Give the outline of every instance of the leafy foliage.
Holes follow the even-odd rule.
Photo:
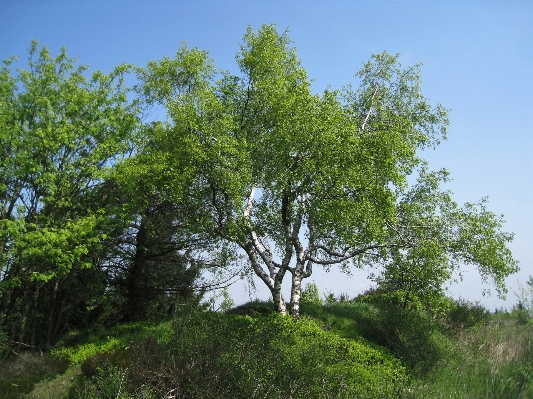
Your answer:
[[[306,285],[302,291],[302,293],[301,298],[302,302],[307,302],[315,304],[321,304],[322,302],[319,291],[317,286],[314,282]]]
[[[7,337],[7,343],[34,349],[51,347],[62,333],[72,328],[87,326],[95,322],[114,323],[120,320],[128,320],[167,317],[179,302],[201,297],[203,291],[195,286],[203,264],[191,253],[199,247],[198,237],[185,231],[172,204],[156,195],[133,197],[132,183],[117,179],[114,170],[116,163],[136,151],[143,138],[137,99],[129,100],[130,91],[123,82],[131,67],[120,65],[108,75],[98,71],[89,75],[86,66],[76,66],[76,59],[69,58],[65,48],[53,58],[46,47],[39,49],[37,42],[32,42],[27,69],[10,70],[15,59],[6,60],[0,70],[0,158],[0,324]]]
[[[168,122],[154,122],[140,154],[121,165],[122,175],[147,181],[148,192],[158,192],[178,204],[185,218],[194,229],[229,245],[235,245],[245,254],[250,268],[270,290],[275,310],[285,313],[287,305],[281,295],[281,285],[286,275],[290,273],[292,281],[290,313],[298,317],[302,280],[311,276],[314,264],[327,268],[336,265],[348,273],[351,261],[357,265],[382,266],[383,274],[376,278],[397,290],[403,290],[406,302],[414,296],[441,296],[443,285],[464,262],[478,267],[484,281],[493,280],[500,295],[505,293],[504,278],[518,269],[507,247],[513,235],[501,232],[503,220],[486,210],[484,201],[459,207],[452,201],[450,193],[440,191],[439,185],[447,180],[447,171],[429,172],[418,151],[435,146],[446,136],[447,112],[441,105],[432,106],[421,92],[419,65],[403,68],[396,57],[385,53],[375,55],[358,73],[359,86],[313,94],[310,81],[286,32],[280,34],[274,25],[264,25],[257,31],[247,30],[237,56],[240,73],[218,72],[207,52],[182,46],[174,59],[164,58],[137,70],[140,83],[136,88],[147,104],[165,107]],[[420,175],[418,183],[409,188],[407,176],[417,171]]]
[[[503,220],[486,209],[486,198],[476,204],[467,203],[461,208],[452,200],[451,193],[440,191],[439,186],[448,180],[448,172],[444,170],[434,173],[430,173],[423,169],[416,185],[403,194],[399,202],[398,211],[399,222],[393,228],[394,232],[406,245],[389,248],[387,256],[373,260],[373,265],[380,263],[382,268],[380,273],[372,276],[380,289],[395,293],[404,307],[420,301],[424,302],[426,307],[438,308],[445,293],[444,289],[447,284],[465,263],[477,266],[484,283],[491,279],[500,297],[506,294],[505,281],[501,278],[519,270],[508,246],[514,235],[502,232]]]
[[[91,295],[100,295],[98,284],[87,286],[98,291],[76,289],[88,274],[84,270],[95,265],[95,257],[106,234],[105,192],[100,188],[111,164],[131,150],[137,122],[136,104],[128,101],[124,80],[129,67],[121,65],[107,75],[99,71],[86,77],[87,66],[75,66],[76,60],[68,57],[65,48],[54,58],[45,46],[39,50],[37,42],[32,42],[28,62],[29,69],[17,69],[15,75],[11,71],[12,59],[6,60],[0,71],[0,82],[2,98],[0,112],[0,238],[0,317],[11,339],[37,346],[50,346],[69,322],[70,316],[84,306]]]
[[[478,303],[474,303],[460,299],[459,300],[451,301],[451,304],[446,314],[445,324],[447,329],[453,333],[456,333],[466,328],[470,328],[484,323],[488,321],[490,313],[485,307]]]
[[[71,386],[70,398],[159,398],[169,396],[196,398],[245,397],[288,397],[393,398],[490,397],[513,398],[527,397],[531,394],[532,368],[531,326],[519,324],[516,314],[502,313],[485,315],[481,323],[469,327],[459,326],[453,335],[440,335],[437,320],[433,321],[432,344],[446,348],[432,368],[427,354],[412,354],[410,360],[418,363],[405,369],[383,348],[369,341],[389,337],[393,344],[399,335],[406,349],[421,344],[426,351],[432,348],[419,339],[425,334],[416,332],[425,311],[411,308],[407,319],[400,320],[407,312],[391,318],[398,331],[393,333],[394,328],[381,325],[383,305],[375,297],[372,304],[359,301],[336,302],[326,306],[304,301],[300,320],[281,317],[274,312],[254,312],[255,318],[220,313],[200,312],[193,307],[183,310],[175,321],[154,325],[139,323],[121,325],[109,330],[96,330],[90,340],[77,341],[82,344],[65,352],[76,357],[83,356],[82,373]],[[25,355],[0,363],[0,383],[13,398],[29,392],[36,382],[62,372],[53,368],[60,364],[66,365],[61,356]],[[481,310],[473,304],[462,303],[463,314],[479,315]],[[250,309],[265,309],[266,303],[253,303],[246,306]],[[42,382],[38,392],[47,392],[48,383]],[[111,341],[120,342],[112,348],[104,344]],[[366,341],[361,334],[371,337]],[[70,370],[80,370],[78,365]]]
[[[444,346],[467,327],[477,326],[488,317],[483,308],[446,300],[442,289],[465,263],[477,267],[484,282],[493,282],[499,295],[505,295],[505,278],[518,269],[508,246],[514,236],[503,231],[503,218],[487,211],[485,199],[459,207],[440,186],[448,180],[447,171],[430,172],[419,152],[446,137],[447,111],[440,105],[432,106],[421,92],[419,65],[403,68],[397,55],[377,54],[357,72],[358,86],[315,93],[286,31],[280,34],[274,25],[265,25],[255,32],[249,27],[237,55],[238,74],[218,71],[206,51],[181,46],[175,57],[149,62],[146,68],[134,68],[138,81],[133,102],[123,80],[132,68],[122,65],[107,75],[96,71],[91,76],[62,50],[55,58],[33,42],[27,70],[11,71],[12,58],[0,70],[0,316],[2,348],[50,348],[64,332],[76,327],[137,320],[157,320],[176,315],[174,322],[139,335],[88,342],[80,347],[56,350],[56,358],[80,364],[85,375],[71,393],[80,397],[360,397],[393,397],[405,392],[406,375],[431,373],[445,358]],[[239,309],[258,318],[200,311],[198,305],[204,291],[214,286],[200,277],[205,270],[213,271],[220,281],[255,274],[270,290],[275,311],[285,315],[288,301],[292,319],[258,309]],[[324,308],[316,285],[301,286],[317,266],[350,272],[351,266],[372,268],[377,290],[356,300],[329,298]],[[140,114],[163,106],[167,120],[141,123]],[[531,369],[523,367],[509,379],[524,388]],[[300,300],[310,313],[316,312],[326,324],[300,317]],[[284,277],[291,277],[290,302],[280,295]],[[222,311],[232,306],[227,291],[223,291]],[[442,335],[442,319],[454,334]],[[418,173],[418,181],[411,185],[409,176]],[[507,373],[509,361],[499,371]]]

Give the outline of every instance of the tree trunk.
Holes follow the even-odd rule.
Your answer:
[[[68,290],[64,291],[60,302],[58,311],[56,312],[56,316],[54,321],[54,325],[52,331],[51,337],[51,341],[49,342],[55,343],[55,342],[58,337],[60,327],[63,316],[64,311],[66,302],[69,296],[68,294]]]
[[[272,296],[274,304],[274,310],[284,315],[287,313],[286,304],[283,298],[281,290],[281,281],[280,279],[279,283],[276,281],[273,289],[271,289]]]
[[[21,300],[22,304],[21,309],[21,316],[19,324],[19,333],[17,339],[18,342],[24,342],[24,338],[26,330],[27,315],[28,315],[30,305],[30,301],[27,294],[29,289],[25,289],[24,292],[23,296]]]
[[[57,295],[59,284],[59,278],[56,277],[53,285],[50,302],[50,308],[48,320],[48,330],[45,343],[45,348],[48,349],[51,347],[52,336],[54,328],[54,324],[56,309]]]
[[[37,319],[38,303],[40,291],[40,285],[35,291],[32,302],[32,306],[31,327],[30,339],[29,344],[32,346],[36,346],[37,326],[38,324]]]
[[[301,287],[302,276],[298,269],[292,275],[291,295],[290,306],[290,314],[295,318],[299,318],[300,309]]]
[[[141,289],[140,285],[142,276],[142,271],[146,258],[147,229],[144,221],[142,219],[136,236],[135,247],[135,254],[132,261],[132,265],[129,271],[128,276],[129,280],[127,288],[127,296],[126,311],[124,317],[124,321],[134,321],[136,317],[136,313],[138,312],[141,298]]]

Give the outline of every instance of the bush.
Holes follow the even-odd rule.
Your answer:
[[[50,352],[54,358],[60,359],[66,361],[71,364],[79,364],[93,356],[110,351],[121,346],[123,341],[113,338],[111,338],[105,342],[94,343],[90,343],[76,347],[64,347],[60,349],[54,349]]]
[[[445,316],[444,323],[447,330],[452,333],[456,333],[466,328],[470,328],[488,321],[490,317],[490,311],[483,306],[478,302],[472,302],[462,299],[457,300],[452,300],[448,311]]]
[[[356,329],[363,337],[376,344],[387,348],[415,373],[428,373],[444,355],[438,332],[438,327],[431,315],[420,306],[403,307],[403,302],[399,301],[394,292],[381,292],[373,291],[365,295],[358,297],[353,305],[347,306],[358,306],[359,310],[356,314]]]
[[[170,392],[176,397],[199,398],[254,398],[258,397],[283,398],[357,397],[361,398],[392,397],[403,384],[405,372],[399,361],[384,351],[324,331],[316,322],[303,318],[298,321],[275,314],[254,317],[206,312],[191,312],[182,315],[171,323],[170,332],[161,340],[136,340],[126,349],[117,350],[87,359],[83,364],[82,369],[86,377],[76,388],[77,395],[83,392],[86,398],[107,397],[101,383],[113,388],[113,395],[117,396],[116,387],[120,386],[122,395],[128,394],[132,397],[163,396]]]

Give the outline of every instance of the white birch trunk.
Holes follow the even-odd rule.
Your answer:
[[[298,319],[300,311],[301,287],[302,275],[296,270],[292,277],[291,295],[290,306],[290,315]]]

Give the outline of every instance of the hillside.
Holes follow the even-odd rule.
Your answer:
[[[491,314],[480,306],[463,302],[450,302],[450,306],[437,317],[422,310],[400,308],[384,303],[356,300],[323,304],[304,300],[301,317],[298,321],[269,312],[272,304],[256,302],[235,308],[226,313],[207,312],[194,307],[184,310],[175,318],[158,324],[132,323],[106,329],[102,327],[66,335],[59,346],[47,354],[26,354],[5,359],[0,364],[0,391],[3,398],[286,398],[529,398],[533,393],[533,326],[523,312]]]

